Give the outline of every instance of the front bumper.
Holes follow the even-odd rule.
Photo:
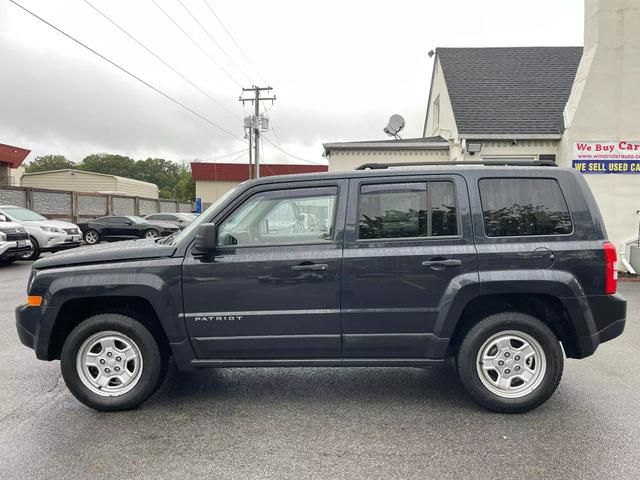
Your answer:
[[[47,233],[47,235],[40,244],[41,251],[57,251],[81,246],[82,242],[82,236],[80,233],[71,235],[71,234],[60,235]]]
[[[6,241],[0,242],[0,258],[11,258],[19,256],[30,251],[31,249],[31,242],[28,240],[21,240],[25,242],[25,246],[19,247],[18,241]]]
[[[45,360],[51,360],[49,341],[51,334],[51,326],[58,312],[58,308],[48,307],[41,307],[22,305],[16,308],[15,312],[17,333],[22,344],[34,350],[38,359]]]

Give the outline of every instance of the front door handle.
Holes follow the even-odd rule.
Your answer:
[[[291,266],[291,270],[296,271],[324,271],[328,270],[329,266],[328,264],[303,263],[298,265]]]
[[[462,265],[462,261],[458,259],[439,259],[435,260],[422,261],[422,266],[429,267],[453,267]]]

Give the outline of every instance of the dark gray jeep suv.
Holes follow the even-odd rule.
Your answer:
[[[593,354],[599,345],[623,333],[627,302],[616,293],[616,249],[607,239],[601,215],[580,173],[538,162],[517,165],[459,162],[415,167],[373,164],[352,172],[271,177],[244,183],[224,196],[183,231],[166,238],[82,248],[36,261],[28,285],[28,302],[16,310],[19,337],[42,360],[60,359],[63,376],[71,392],[83,403],[98,410],[125,410],[139,405],[158,388],[164,377],[170,355],[179,368],[282,366],[372,366],[417,367],[439,365],[453,357],[461,383],[475,401],[494,412],[522,412],[539,406],[552,395],[562,376],[564,357],[583,358]]]

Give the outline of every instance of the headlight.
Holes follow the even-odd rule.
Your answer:
[[[4,232],[0,232],[0,242],[6,241],[7,237],[5,233]]]
[[[52,227],[43,226],[39,227],[45,232],[54,233],[64,234],[65,232],[62,230],[56,227]]]

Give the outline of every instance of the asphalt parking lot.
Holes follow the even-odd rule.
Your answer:
[[[618,289],[630,300],[627,329],[623,336],[601,347],[595,356],[582,361],[567,361],[563,381],[553,398],[537,410],[524,415],[501,415],[485,412],[467,398],[450,368],[426,369],[224,369],[182,374],[172,366],[162,389],[137,411],[113,414],[97,413],[78,403],[67,390],[59,373],[59,362],[37,362],[32,351],[20,345],[15,331],[13,309],[24,300],[29,263],[19,263],[0,269],[0,475],[1,479],[82,478],[351,479],[369,478],[400,479],[532,478],[549,479],[640,479],[640,284],[622,283]]]

